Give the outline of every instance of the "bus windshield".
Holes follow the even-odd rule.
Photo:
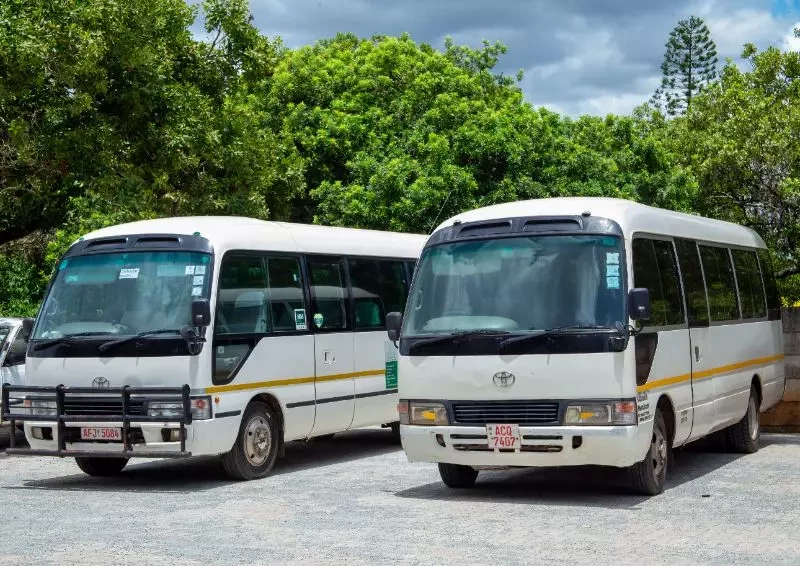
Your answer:
[[[190,323],[192,301],[196,298],[208,298],[211,258],[210,254],[178,251],[160,251],[103,254],[71,257],[61,261],[36,326],[33,339],[48,339],[74,335],[131,335],[154,330],[180,330],[182,326]]]
[[[468,331],[495,330],[514,332],[537,331],[570,326],[614,328],[616,323],[624,320],[624,277],[621,239],[615,236],[573,235],[538,235],[443,244],[425,250],[419,264],[403,331],[404,336],[419,336]]]

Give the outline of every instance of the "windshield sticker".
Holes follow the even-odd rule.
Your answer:
[[[204,275],[206,272],[206,266],[204,265],[196,265],[194,268],[194,274],[197,275]]]
[[[295,309],[294,312],[296,330],[307,330],[306,314],[305,309]]]
[[[68,283],[73,283],[78,281],[78,275],[73,275],[75,274],[71,275],[67,275],[65,278],[65,282]]]
[[[323,315],[319,313],[315,313],[313,317],[314,322],[317,328],[323,327],[322,326],[324,322],[324,318]]]
[[[618,277],[607,277],[607,289],[619,289],[620,287],[620,278]]]
[[[193,278],[193,285],[196,286],[202,286],[204,282],[204,276],[200,275],[200,276],[195,275]]]
[[[127,268],[125,269],[121,269],[119,275],[119,279],[137,279],[139,274],[139,268]]]
[[[202,288],[201,286],[197,286],[192,288],[191,296],[200,296],[202,292]]]
[[[612,253],[607,251],[606,256],[606,263],[609,264],[619,264],[619,252]]]
[[[187,275],[194,275],[195,271],[195,266],[193,265],[187,265],[186,267],[185,265],[185,270],[184,274]]]
[[[158,264],[156,272],[157,277],[179,277],[183,275],[183,270],[182,266],[178,265],[162,264]]]
[[[606,268],[606,276],[612,276],[619,277],[620,273],[619,272],[619,265],[607,265]]]

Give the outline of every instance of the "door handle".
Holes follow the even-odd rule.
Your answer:
[[[336,361],[333,355],[330,350],[325,350],[323,353],[323,357],[325,365],[326,364],[330,364]]]
[[[697,362],[699,362],[701,357],[700,354],[700,350],[698,346],[695,346],[694,348],[695,358]]]

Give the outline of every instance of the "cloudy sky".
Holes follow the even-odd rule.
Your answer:
[[[717,44],[721,63],[728,56],[741,64],[739,57],[744,42],[754,42],[760,49],[772,45],[800,50],[800,40],[793,39],[792,28],[800,23],[800,0],[250,0],[256,26],[267,35],[280,35],[288,46],[297,47],[347,30],[365,38],[375,34],[397,35],[407,31],[416,40],[441,48],[446,36],[452,36],[457,42],[477,46],[484,39],[501,41],[508,46],[508,53],[500,62],[500,70],[513,74],[522,69],[526,72],[522,87],[530,103],[572,115],[585,114],[626,113],[649,97],[660,82],[660,67],[668,34],[679,20],[694,15],[705,19]]]

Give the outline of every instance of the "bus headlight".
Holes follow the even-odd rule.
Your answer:
[[[29,399],[31,398],[25,400],[24,406],[28,408],[31,415],[34,416],[51,416],[55,417],[57,413],[57,405],[55,400],[35,399]]]
[[[624,401],[600,402],[587,401],[583,402],[575,402],[567,406],[564,423],[566,425],[635,425],[637,414],[635,401],[626,400]]]
[[[408,416],[410,425],[427,425],[432,426],[445,425],[449,425],[446,409],[443,404],[438,403],[418,402],[411,401],[409,404],[409,411]]]
[[[182,416],[182,402],[151,402],[148,406],[148,416],[164,418],[177,418]],[[211,404],[210,397],[199,397],[190,399],[191,414],[193,420],[206,420],[211,418]]]

